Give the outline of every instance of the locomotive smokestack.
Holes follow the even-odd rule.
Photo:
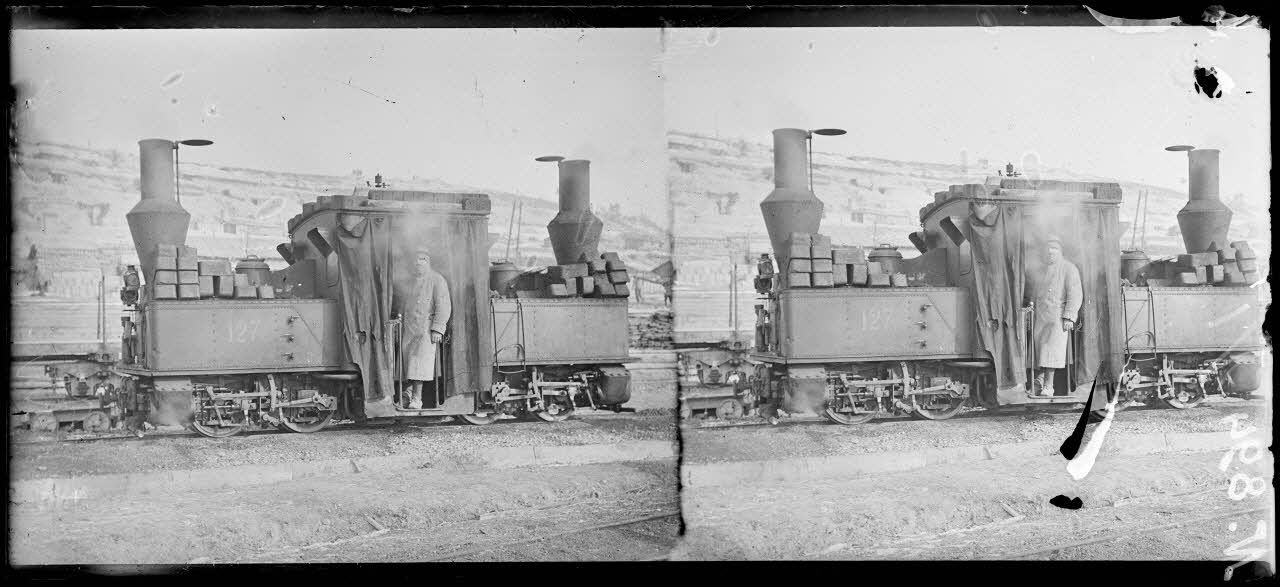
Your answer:
[[[801,129],[778,129],[773,131],[774,139],[774,179],[776,188],[795,188],[807,190],[807,180],[808,158],[805,142],[808,138],[808,131]]]
[[[1189,177],[1189,201],[1177,216],[1184,244],[1188,253],[1208,252],[1211,246],[1221,249],[1227,245],[1227,234],[1232,214],[1231,210],[1221,202],[1219,195],[1219,149],[1196,149],[1188,151]]]
[[[156,259],[156,244],[184,245],[191,215],[176,201],[174,183],[174,142],[162,139],[148,139],[139,141],[140,151],[140,168],[141,200],[127,213],[126,218],[145,279],[149,286],[154,278]]]
[[[559,212],[547,226],[557,264],[575,264],[584,253],[591,260],[599,256],[598,245],[603,222],[590,211],[589,160],[565,160],[558,163],[559,177]]]
[[[809,130],[787,128],[774,130],[774,174],[775,188],[760,205],[771,242],[780,270],[785,272],[789,261],[787,243],[791,233],[818,233],[823,209],[823,204],[809,188],[807,179],[808,167],[808,158],[805,141],[809,138]]]

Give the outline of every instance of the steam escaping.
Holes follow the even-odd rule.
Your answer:
[[[824,409],[825,405],[825,401],[821,394],[801,392],[793,396],[791,404],[792,411],[799,414],[810,415],[820,414]]]
[[[191,395],[187,392],[159,392],[155,394],[157,405],[147,415],[147,422],[157,426],[176,426],[190,422],[194,413]]]
[[[794,383],[788,387],[786,408],[790,411],[798,414],[813,415],[820,414],[825,408],[825,385],[796,385]]]
[[[391,274],[395,295],[399,300],[409,291],[416,278],[416,258],[418,250],[426,250],[430,257],[432,269],[444,275],[449,274],[445,266],[449,261],[448,246],[444,238],[446,231],[443,217],[438,214],[432,214],[418,206],[408,205],[405,213],[397,218],[391,228]]]

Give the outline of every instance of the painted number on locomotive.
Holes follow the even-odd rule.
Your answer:
[[[229,321],[227,327],[228,343],[249,343],[257,341],[261,321],[257,319],[234,319]]]
[[[868,331],[882,330],[888,327],[890,317],[890,313],[879,308],[873,309],[865,309],[860,313],[861,323],[861,330]]]

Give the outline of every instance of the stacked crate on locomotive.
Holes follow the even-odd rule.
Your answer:
[[[760,362],[746,403],[799,412],[817,412],[844,424],[864,422],[884,413],[907,413],[927,419],[945,419],[957,414],[974,391],[989,402],[1003,404],[1084,402],[1095,378],[1103,389],[1118,376],[1123,335],[1120,322],[1118,229],[1117,214],[1121,194],[1117,184],[1044,181],[994,177],[981,184],[954,186],[921,211],[922,230],[911,237],[923,255],[893,262],[894,268],[866,278],[866,283],[798,281],[790,259],[803,254],[803,236],[818,235],[823,203],[810,191],[805,175],[807,130],[781,129],[774,131],[775,189],[761,205],[779,269],[774,288],[766,292],[754,359]],[[994,344],[1025,346],[1027,322],[1020,298],[1002,300],[1011,313],[1000,329],[982,333],[977,314],[979,299],[967,220],[974,206],[997,211],[1018,232],[1011,247],[1017,254],[980,261],[1007,269],[1019,285],[1026,270],[1024,256],[1036,255],[1051,227],[1063,237],[1066,258],[1079,266],[1086,288],[1081,322],[1091,324],[1089,333],[1074,332],[1070,368],[1059,371],[1061,395],[1043,398],[1027,392],[1025,348],[1001,355],[997,366],[987,349]],[[991,377],[996,366],[1012,377]]]
[[[1170,151],[1187,151],[1189,171],[1189,200],[1177,216],[1186,253],[1169,260],[1133,264],[1127,273],[1123,290],[1127,362],[1118,387],[1124,401],[1146,402],[1158,399],[1175,408],[1195,407],[1211,392],[1246,398],[1261,388],[1261,353],[1266,350],[1261,325],[1270,298],[1267,284],[1257,272],[1256,255],[1245,241],[1229,241],[1230,211],[1219,199],[1219,150],[1177,146]],[[1221,279],[1211,278],[1221,270],[1225,266]],[[1199,279],[1202,272],[1210,279]]]
[[[557,265],[523,272],[507,261],[496,261],[490,271],[491,303],[494,323],[495,401],[502,413],[531,413],[547,421],[565,420],[578,407],[619,409],[630,397],[630,375],[623,365],[628,359],[627,279],[625,264],[615,255],[598,251],[602,223],[590,210],[588,160],[559,160],[559,212],[547,226]]]

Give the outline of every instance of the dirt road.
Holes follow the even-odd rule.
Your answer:
[[[633,560],[663,556],[676,541],[679,521],[677,487],[674,461],[601,465],[487,470],[442,471],[423,469],[320,478],[235,490],[158,494],[127,500],[84,501],[55,509],[21,506],[11,507],[10,528],[12,564],[169,564],[255,562],[408,562],[432,560]],[[655,515],[648,521],[592,530],[595,526],[632,520]]]
[[[1018,557],[1029,559],[1215,560],[1223,558],[1225,549],[1252,533],[1256,521],[1270,519],[1270,511],[1229,515],[1272,504],[1270,459],[1253,463],[1267,481],[1267,492],[1237,501],[1228,498],[1227,490],[1234,468],[1225,473],[1217,469],[1221,453],[1205,452],[1119,457],[1100,456],[1089,475],[1076,482],[1067,474],[1062,456],[1048,456],[1018,461],[1005,460],[985,461],[868,477],[787,483],[748,484],[686,489],[682,495],[687,534],[671,559],[1004,559]],[[1068,511],[1049,502],[1058,494],[1082,498],[1083,508]],[[1217,515],[1222,517],[1130,536],[1133,531]],[[1053,547],[1112,534],[1119,538],[1081,546]]]

